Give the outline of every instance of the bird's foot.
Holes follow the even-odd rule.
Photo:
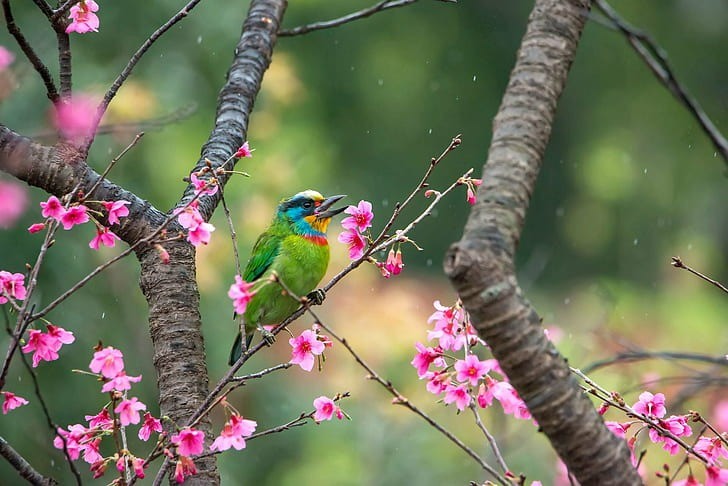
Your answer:
[[[275,335],[271,332],[262,327],[258,328],[262,336],[263,341],[264,341],[267,346],[272,346],[276,340]]]
[[[317,289],[307,294],[306,299],[313,305],[321,305],[325,299],[327,293],[322,289]]]

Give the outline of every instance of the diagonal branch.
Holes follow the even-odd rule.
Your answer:
[[[336,27],[353,21],[368,17],[374,14],[386,10],[406,6],[419,1],[417,0],[384,0],[371,7],[360,10],[338,18],[326,21],[317,22],[289,29],[280,30],[277,34],[281,37],[287,37],[305,34],[313,31]]]
[[[103,99],[98,106],[92,127],[91,134],[85,141],[81,150],[85,155],[93,142],[96,133],[96,129],[99,125],[110,103],[115,96],[122,85],[130,75],[136,65],[144,55],[159,38],[172,27],[187,16],[189,13],[201,0],[191,0],[177,13],[155,31],[138,49],[132,56],[127,64],[111,86],[107,91]]]
[[[631,25],[620,17],[618,13],[604,0],[595,0],[595,5],[613,24],[616,29],[623,33],[635,51],[658,79],[673,95],[679,102],[683,104],[692,115],[709,138],[728,166],[728,141],[721,133],[696,100],[688,93],[686,89],[677,79],[664,50],[647,34]]]
[[[641,479],[630,463],[630,455],[626,444],[609,431],[570,373],[566,360],[544,335],[540,318],[521,290],[515,272],[515,254],[550,133],[558,101],[566,83],[590,6],[589,0],[536,0],[500,107],[494,119],[492,139],[476,203],[469,216],[461,240],[451,246],[445,259],[445,270],[471,317],[471,322],[485,341],[556,451],[581,484],[620,485],[641,485]]]
[[[44,476],[37,471],[2,437],[0,437],[0,453],[13,467],[23,479],[36,486],[56,486],[58,483],[55,479]]]
[[[39,57],[27,40],[20,29],[16,24],[10,5],[9,0],[2,0],[2,7],[5,18],[7,28],[9,32],[15,39],[19,46],[41,78],[46,88],[47,96],[53,103],[58,102],[59,96],[54,81],[47,67]]]

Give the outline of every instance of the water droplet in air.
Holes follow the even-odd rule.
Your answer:
[[[477,79],[477,77],[475,74],[472,79],[474,83]]]
[[[431,127],[428,131],[428,134],[432,134],[432,129]]]
[[[101,317],[101,319],[104,319],[105,317],[105,312],[102,312]]]
[[[426,266],[431,267],[433,264],[433,260],[430,258],[428,258],[426,262]]]
[[[381,86],[383,86],[384,82],[384,80],[383,79],[379,79],[378,81],[378,85]]]
[[[565,300],[564,298],[564,303],[565,305],[569,305],[570,303],[570,298],[566,298]]]
[[[197,37],[197,44],[201,44],[202,40],[202,36],[201,35]]]
[[[382,201],[382,205],[383,207],[387,207],[389,204],[389,203],[388,199],[383,199]]]
[[[648,169],[646,168],[644,168],[643,173],[646,174],[648,173]]]
[[[638,245],[639,241],[638,237],[637,239],[636,237],[633,241],[633,245],[636,246]]]

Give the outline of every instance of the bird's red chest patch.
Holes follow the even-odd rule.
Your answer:
[[[302,235],[302,237],[308,241],[313,243],[319,246],[324,246],[329,244],[325,235],[316,235],[308,234],[306,235]]]

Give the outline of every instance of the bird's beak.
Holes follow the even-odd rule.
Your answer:
[[[329,208],[338,201],[347,196],[345,195],[336,195],[327,198],[317,207],[314,213],[317,219],[325,219],[330,218],[344,211],[345,207],[334,209]]]

